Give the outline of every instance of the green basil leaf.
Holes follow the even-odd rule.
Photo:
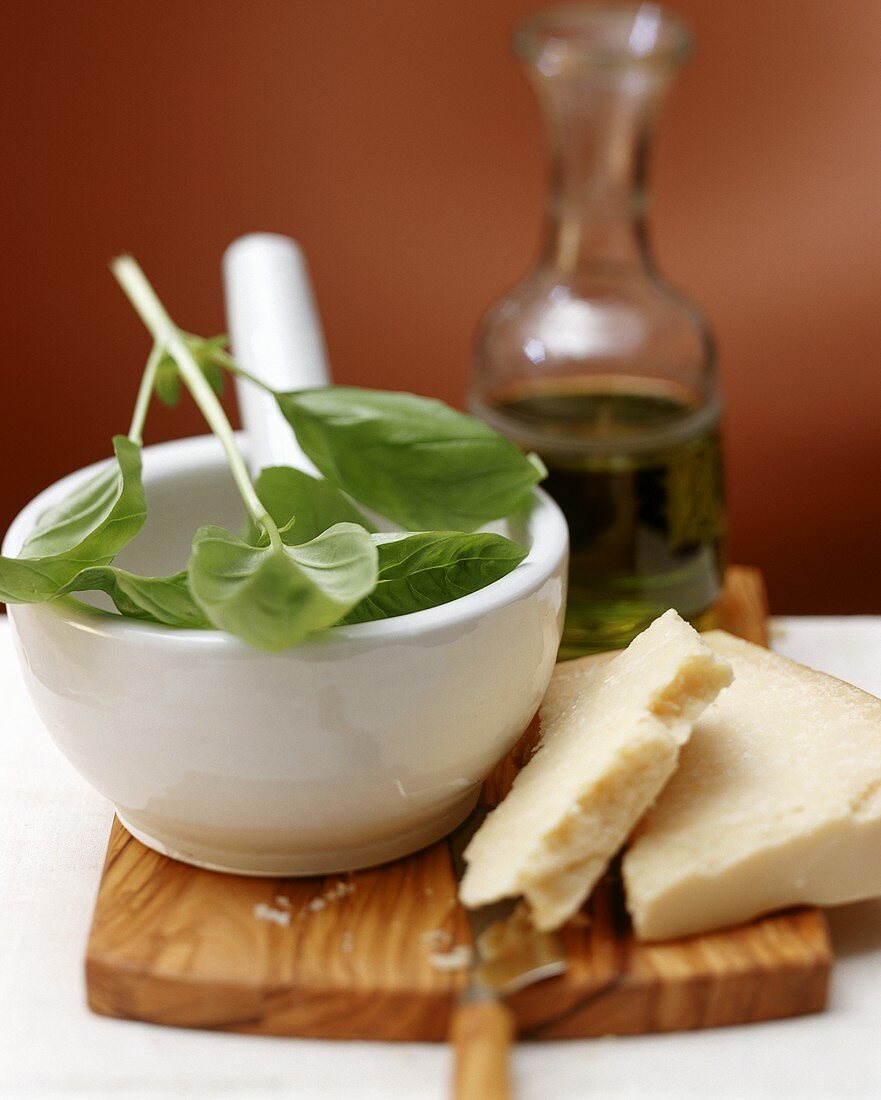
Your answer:
[[[213,625],[263,650],[276,651],[298,643],[307,636],[331,626],[367,595],[376,584],[377,552],[369,533],[362,527],[348,523],[337,524],[302,546],[252,546],[221,527],[201,527],[195,535],[189,567],[189,583],[193,596]]]
[[[222,396],[225,388],[225,377],[221,368],[211,361],[200,362],[202,372],[212,389],[220,396]]]
[[[469,531],[514,512],[528,501],[530,490],[541,478],[541,471],[509,441],[500,436],[480,420],[458,412],[440,402],[410,394],[334,386],[275,395],[279,405],[302,448],[324,476],[360,502],[409,530],[447,529]]]
[[[262,469],[256,484],[257,494],[276,524],[281,528],[293,521],[291,527],[283,533],[285,543],[293,545],[309,542],[328,528],[338,523],[349,522],[357,524],[370,531],[374,530],[373,525],[343,493],[328,481],[313,477],[304,472],[291,467],[278,466]]]
[[[154,389],[157,396],[167,407],[176,407],[180,401],[181,393],[181,384],[176,364],[173,358],[166,354],[162,356],[157,365]]]
[[[0,557],[0,599],[8,603],[31,603],[53,599],[84,567],[107,564],[140,530],[146,517],[146,506],[141,479],[140,447],[125,436],[116,436],[113,441],[116,460],[75,488],[70,494],[40,517],[16,559]]]
[[[378,536],[379,573],[376,588],[357,605],[343,620],[348,625],[407,614],[443,604],[485,587],[509,573],[526,557],[526,550],[503,536],[490,533],[464,534],[456,532],[424,532],[400,537]]]
[[[188,628],[207,628],[211,625],[193,599],[188,586],[188,575],[185,571],[166,577],[145,577],[111,566],[86,568],[68,583],[59,595],[90,591],[101,591],[110,596],[118,610],[123,616],[173,627]]]
[[[187,333],[185,339],[206,379],[218,395],[222,395],[226,378],[216,359],[217,353],[222,352],[228,342],[228,336],[222,335],[206,339]],[[181,384],[177,364],[173,357],[167,353],[162,356],[158,364],[154,387],[156,394],[166,406],[175,407],[179,402],[181,394]]]

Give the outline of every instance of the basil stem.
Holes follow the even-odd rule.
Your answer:
[[[155,343],[172,355],[178,366],[181,376],[208,424],[223,446],[233,478],[248,511],[255,522],[266,530],[273,545],[281,545],[278,528],[257,495],[243,458],[236,444],[232,427],[212,387],[205,377],[181,332],[173,322],[137,262],[130,256],[120,256],[112,262],[111,267],[114,275],[141,319],[154,338]]]

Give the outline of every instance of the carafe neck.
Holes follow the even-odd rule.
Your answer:
[[[648,155],[657,117],[665,95],[689,47],[679,28],[651,3],[610,9],[572,7],[525,25],[515,45],[539,97],[544,118],[550,161],[550,183],[547,203],[544,260],[560,270],[573,273],[604,266],[651,267],[646,228]]]
[[[616,104],[608,103],[608,93],[586,90],[583,102],[571,102],[572,89],[551,87],[544,89],[550,160],[550,176],[546,211],[544,259],[563,271],[574,272],[598,265],[648,266],[650,262],[646,226],[648,204],[647,161],[653,119],[626,95]]]

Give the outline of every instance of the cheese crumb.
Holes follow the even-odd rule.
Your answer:
[[[423,933],[421,937],[422,941],[432,950],[441,950],[451,947],[453,940],[453,936],[451,932],[447,930],[438,928]]]
[[[276,924],[280,926],[289,926],[291,917],[289,911],[274,908],[265,903],[259,903],[253,906],[253,915],[256,919]]]
[[[338,900],[352,894],[355,889],[354,883],[342,881],[339,881],[322,895],[328,901]]]
[[[430,965],[438,970],[447,971],[454,971],[467,968],[471,965],[473,954],[472,948],[467,945],[456,945],[446,952],[432,952],[429,956]]]

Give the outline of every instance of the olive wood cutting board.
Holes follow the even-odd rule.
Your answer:
[[[467,980],[467,970],[453,966],[469,942],[468,924],[458,902],[448,846],[444,841],[381,868],[322,878],[265,880],[203,871],[169,859],[141,845],[114,820],[85,961],[89,1006],[99,1014],[162,1024],[264,1034],[342,1039],[445,1040],[453,1004]],[[580,917],[562,929],[568,972],[526,988],[510,998],[521,1038],[553,1039],[662,1032],[759,1021],[821,1010],[825,1006],[831,955],[824,917],[815,909],[792,910],[733,929],[663,944],[642,945],[634,941],[624,909],[619,882],[614,871],[598,886]],[[753,569],[731,568],[712,624],[765,644],[766,602],[760,574]],[[538,732],[536,722],[485,783],[485,801],[501,799]]]

